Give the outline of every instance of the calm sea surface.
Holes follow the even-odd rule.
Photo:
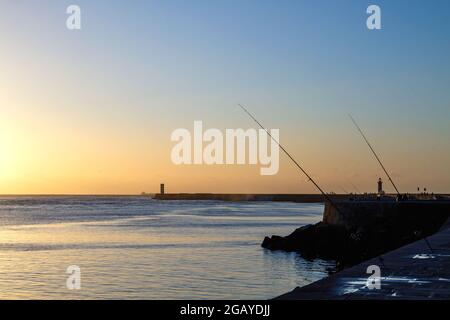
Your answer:
[[[271,298],[326,276],[328,268],[333,267],[332,263],[317,260],[313,262],[307,261],[295,253],[271,252],[259,247],[264,236],[273,234],[286,235],[301,225],[320,221],[323,208],[321,204],[304,204],[261,202],[171,201],[164,202],[141,197],[0,197],[0,299],[252,299],[262,299]],[[68,290],[66,286],[66,268],[74,264],[81,268],[81,290]]]

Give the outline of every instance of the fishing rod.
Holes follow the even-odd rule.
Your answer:
[[[380,159],[376,153],[368,140],[359,126],[356,122],[354,118],[349,114],[349,116],[355,126],[362,136],[372,152],[382,168],[399,196],[400,196],[400,193],[398,189],[387,171],[384,166]]]
[[[351,193],[347,191],[344,187],[340,186],[340,188],[343,192],[344,191],[345,194],[349,194]]]
[[[359,194],[362,194],[358,188],[357,189],[356,185],[351,182],[350,183],[356,191],[358,195]]]
[[[270,133],[248,110],[243,106],[241,104],[237,104],[254,122],[258,124],[258,126],[264,130],[267,134],[280,148],[292,161],[301,171],[314,185],[320,192],[329,203],[335,208],[338,213],[342,214],[342,213],[337,206],[331,199],[323,190],[314,180],[303,168],[287,151]]]
[[[359,126],[356,122],[354,118],[349,114],[349,116],[352,121],[364,139],[381,166],[391,183],[399,196],[400,196],[400,193],[384,166],[369,142]],[[430,244],[427,236],[424,236],[423,239],[428,247],[430,249],[431,253],[434,253],[433,249]]]

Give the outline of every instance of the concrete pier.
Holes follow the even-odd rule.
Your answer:
[[[416,228],[426,225],[430,226],[433,233],[439,229],[449,217],[450,213],[450,201],[419,201],[415,200],[401,201],[395,201],[360,200],[356,201],[343,201],[335,202],[339,210],[327,203],[324,210],[323,219],[324,223],[343,226],[348,229],[367,228],[388,228],[399,232],[407,227]]]
[[[265,237],[261,244],[265,249],[273,250],[296,251],[310,258],[319,258],[327,260],[335,260],[340,269],[351,266],[406,245],[424,237],[433,235],[438,231],[450,216],[450,201],[424,200],[420,201],[416,200],[398,201],[382,199],[384,200],[375,200],[334,201],[334,205],[326,203],[322,222],[298,228],[288,235],[284,236],[274,235]]]
[[[450,299],[450,222],[446,222],[439,232],[427,239],[428,243],[424,240],[420,240],[388,253],[339,272],[331,276],[301,288],[297,288],[290,292],[275,299],[290,299],[308,300],[312,299],[327,300],[356,299],[439,299]],[[380,266],[381,274],[380,281],[381,285],[380,289],[369,289],[367,282],[369,275],[366,269],[372,265]]]

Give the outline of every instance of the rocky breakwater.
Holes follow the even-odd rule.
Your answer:
[[[329,205],[325,205],[323,220],[317,224],[300,227],[288,236],[276,236],[266,237],[262,243],[262,247],[272,250],[296,251],[302,254],[307,259],[319,258],[327,260],[335,260],[339,268],[353,265],[413,242],[437,232],[449,217],[450,211],[450,201],[411,201],[405,202],[385,201],[345,201],[338,203],[339,212]]]

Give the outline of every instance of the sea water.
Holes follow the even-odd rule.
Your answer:
[[[321,218],[324,205],[274,202],[167,201],[153,200],[147,197],[115,196],[1,196],[0,201],[0,299],[268,299],[325,277],[328,269],[333,267],[333,263],[319,260],[307,261],[297,253],[275,252],[263,249],[260,245],[265,235],[286,235],[302,225],[318,222]],[[79,266],[81,286],[79,290],[70,290],[66,284],[69,275],[65,272],[69,266]]]

